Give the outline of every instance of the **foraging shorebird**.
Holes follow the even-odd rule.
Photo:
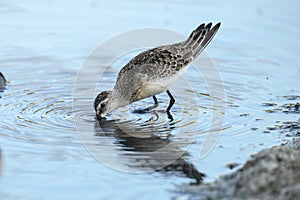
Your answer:
[[[148,97],[153,97],[154,105],[139,111],[147,111],[155,108],[159,105],[155,95],[166,92],[170,98],[169,105],[166,110],[170,119],[173,119],[169,112],[175,101],[175,100],[168,88],[187,70],[189,64],[202,52],[212,39],[220,27],[221,23],[219,23],[212,27],[212,23],[205,24],[203,23],[192,32],[186,41],[181,42],[169,45],[160,46],[143,52],[139,54],[131,60],[120,70],[113,90],[100,92],[94,102],[94,108],[98,117],[102,118],[110,112],[116,109]]]

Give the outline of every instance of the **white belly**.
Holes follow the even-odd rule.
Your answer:
[[[170,86],[174,84],[174,82],[180,78],[185,72],[187,69],[187,67],[185,67],[176,74],[168,77],[164,78],[153,79],[149,81],[146,81],[147,78],[145,77],[142,78],[144,79],[140,79],[139,83],[132,92],[130,96],[129,94],[130,102],[132,102],[137,101],[145,98],[159,94],[166,91]],[[140,75],[143,76],[145,75]]]
[[[160,85],[165,88],[169,88],[170,86],[174,84],[174,82],[180,78],[182,76],[183,76],[188,68],[189,67],[185,67],[179,71],[178,72],[178,73],[174,75],[167,78],[159,79],[156,81],[155,82],[155,83]]]

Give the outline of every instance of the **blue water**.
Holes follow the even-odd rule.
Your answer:
[[[209,114],[212,110],[208,91],[201,79],[195,77],[192,68],[186,74],[186,78],[193,84],[200,84],[190,93],[197,94],[199,107],[197,111],[191,111],[184,114],[191,114],[190,121],[196,121],[199,115],[200,128],[192,145],[188,145],[188,155],[184,158],[187,163],[194,166],[198,171],[206,174],[204,182],[215,180],[218,176],[232,171],[226,167],[227,163],[242,163],[259,150],[279,144],[289,139],[282,130],[268,131],[267,127],[273,126],[279,121],[298,121],[300,116],[296,113],[271,113],[264,111],[270,108],[261,105],[266,102],[273,102],[279,105],[300,102],[299,98],[290,100],[284,96],[300,94],[299,79],[300,72],[298,52],[300,45],[298,38],[300,31],[298,1],[256,1],[242,2],[234,0],[225,2],[215,1],[113,1],[99,1],[80,2],[47,0],[49,1],[17,1],[0,3],[0,39],[1,43],[0,56],[0,70],[9,82],[5,91],[0,94],[0,135],[2,158],[1,157],[0,199],[98,199],[169,199],[177,197],[176,189],[178,185],[192,183],[195,179],[187,177],[183,172],[155,171],[139,173],[131,173],[119,171],[100,162],[90,153],[82,143],[82,134],[86,134],[92,145],[103,144],[103,137],[95,136],[97,125],[91,105],[94,96],[82,96],[83,107],[72,109],[74,84],[77,79],[77,74],[92,51],[101,44],[115,35],[136,29],[152,27],[171,30],[186,35],[202,22],[222,22],[222,28],[205,51],[216,64],[225,87],[226,96],[224,129],[212,151],[202,159],[199,155],[200,149],[206,136],[212,133],[207,130]],[[105,86],[98,85],[96,91],[112,87],[118,69],[130,59],[133,54],[126,55],[113,63]],[[124,144],[124,138],[114,135],[114,130],[109,136],[110,140],[119,144],[118,152],[102,152],[106,157],[114,159],[124,159],[124,150],[129,147]],[[179,121],[168,133],[174,136],[179,128],[189,120],[177,113],[180,108],[178,103],[174,108],[175,121]],[[168,123],[163,112],[159,112],[158,123],[166,133],[164,125]],[[86,90],[95,91],[91,86],[96,83],[84,79]],[[168,100],[165,95],[160,95],[161,111]],[[82,124],[79,135],[74,122]],[[150,98],[137,106],[153,103]],[[184,103],[189,100],[187,94],[181,98]],[[133,162],[130,156],[128,161]]]

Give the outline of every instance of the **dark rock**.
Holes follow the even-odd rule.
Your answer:
[[[233,169],[240,165],[239,163],[227,163],[226,166],[227,168],[232,169]]]
[[[190,199],[255,199],[285,199],[294,200],[299,199],[300,193],[300,138],[296,138],[292,141],[283,145],[264,150],[255,155],[239,170],[231,174],[222,177],[212,183],[195,187],[187,186],[182,187],[181,190],[190,194]]]
[[[283,96],[283,98],[285,98],[287,100],[296,100],[300,98],[300,96],[298,95],[289,95],[287,96]]]
[[[7,82],[3,74],[0,72],[0,89],[5,87],[6,86],[6,82]]]
[[[245,117],[251,115],[247,113],[244,114],[240,114],[241,117]]]
[[[263,106],[276,106],[278,104],[274,103],[270,103],[266,102],[268,103],[262,103]]]

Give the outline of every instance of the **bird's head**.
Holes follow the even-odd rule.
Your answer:
[[[94,108],[97,116],[101,117],[102,118],[108,113],[115,109],[114,106],[114,104],[112,100],[112,91],[104,91],[97,95],[97,96],[94,101]]]

